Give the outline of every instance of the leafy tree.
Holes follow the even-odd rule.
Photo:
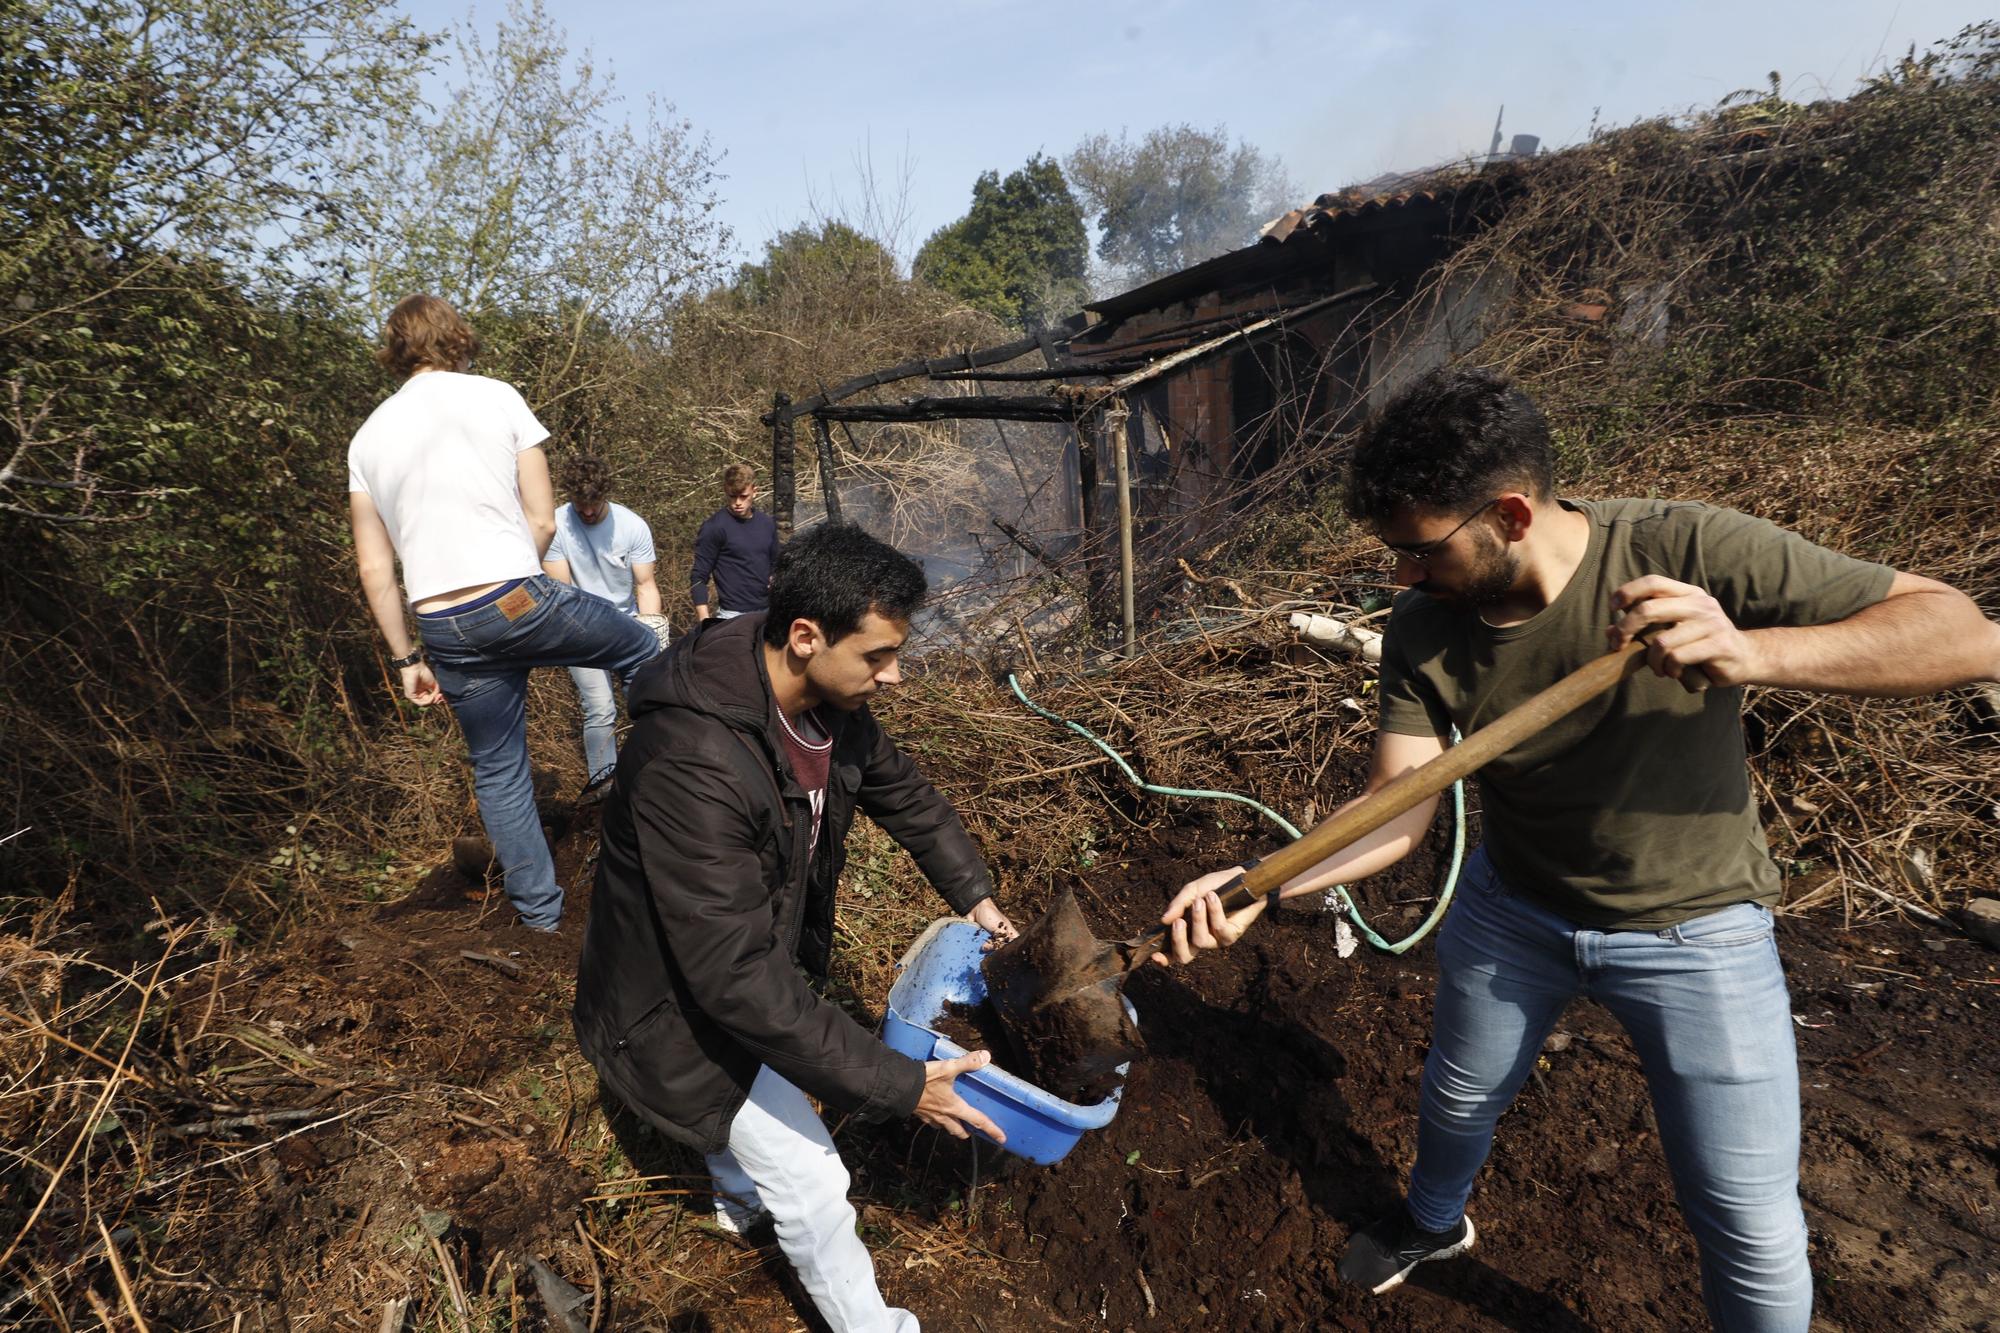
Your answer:
[[[996,171],[982,174],[974,186],[972,205],[966,216],[934,233],[919,252],[913,267],[917,277],[1003,320],[1038,328],[1077,308],[1086,295],[1088,240],[1082,211],[1057,161],[1037,155],[1003,180]]]
[[[10,556],[0,588],[0,732],[11,738],[0,779],[12,827],[35,831],[0,847],[0,880],[26,885],[56,882],[81,861],[130,867],[210,854],[244,835],[246,814],[290,791],[327,741],[335,627],[352,617],[353,594],[325,576],[342,561],[337,438],[351,427],[366,355],[314,264],[354,238],[364,185],[340,167],[411,105],[430,45],[386,0],[193,0],[171,7],[125,0],[16,0],[0,27],[0,88],[9,122],[0,144],[0,534]],[[158,815],[175,816],[172,836],[144,835]]]
[[[1126,280],[1146,281],[1253,242],[1262,223],[1290,206],[1293,190],[1280,163],[1239,139],[1232,147],[1225,126],[1207,130],[1184,124],[1153,129],[1137,142],[1100,133],[1083,140],[1066,161],[1069,176],[1100,229],[1098,254]]]
[[[899,278],[895,259],[886,246],[843,221],[827,220],[815,225],[803,225],[783,231],[766,243],[764,260],[739,266],[732,288],[735,295],[753,306],[768,307],[801,294],[811,297],[825,297],[831,288],[852,287],[875,289],[893,285]]]
[[[378,156],[372,179],[374,245],[357,261],[365,278],[364,302],[376,318],[411,291],[430,291],[454,301],[480,326],[489,350],[484,366],[521,383],[531,401],[545,402],[591,383],[589,349],[611,335],[662,338],[674,303],[714,278],[728,235],[716,216],[717,155],[671,107],[649,102],[638,128],[616,117],[619,100],[611,76],[600,74],[589,51],[573,57],[564,34],[537,0],[515,2],[489,41],[470,29],[460,35],[455,66],[462,74],[433,116],[404,124],[393,151]]]
[[[190,447],[219,448],[214,425],[158,410],[183,394],[230,414],[235,403],[267,396],[241,379],[234,339],[213,340],[208,318],[231,323],[233,293],[241,286],[278,298],[313,285],[310,257],[353,226],[361,198],[360,184],[336,165],[411,102],[430,44],[385,0],[192,0],[169,8],[130,0],[15,0],[0,27],[0,96],[7,108],[8,133],[0,136],[0,495],[0,511],[17,519],[71,525],[130,515],[139,501],[165,498],[175,461]],[[277,419],[257,407],[255,422]]]

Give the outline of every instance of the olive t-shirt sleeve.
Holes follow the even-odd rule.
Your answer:
[[[1692,549],[1700,566],[1690,580],[1712,593],[1737,625],[1745,629],[1826,624],[1846,618],[1886,597],[1895,575],[1892,568],[1833,552],[1770,522],[1734,510],[1704,507],[1695,509],[1697,529]]]
[[[1448,737],[1452,726],[1450,714],[1433,687],[1411,668],[1405,648],[1411,630],[1406,620],[1400,627],[1398,621],[1404,608],[1400,607],[1392,616],[1385,630],[1378,688],[1380,730],[1400,735]]]

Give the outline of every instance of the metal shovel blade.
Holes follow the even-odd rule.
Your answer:
[[[1011,1045],[1018,1070],[1043,1089],[1080,1105],[1098,1102],[1119,1084],[1118,1068],[1143,1052],[1143,1042],[1118,995],[1128,971],[1118,947],[1093,937],[1069,888],[1063,888],[1048,911],[1015,939],[988,954],[982,965],[989,1001]]]
[[[1118,993],[1127,977],[1167,942],[1165,928],[1156,925],[1133,939],[1111,944],[1094,938],[1076,905],[1072,890],[1064,889],[1048,912],[1015,940],[988,955],[983,966],[991,1004],[1018,1057],[1040,1087],[1064,1097],[1068,1081],[1110,1080],[1105,1089],[1116,1084],[1115,1067],[1143,1050],[1138,1034],[1126,1015]],[[1447,787],[1596,696],[1610,690],[1644,666],[1646,645],[1635,640],[1582,666],[1433,759],[1338,812],[1295,841],[1265,857],[1218,891],[1225,912],[1242,908]]]

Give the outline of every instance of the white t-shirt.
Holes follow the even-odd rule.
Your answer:
[[[369,494],[384,523],[401,564],[405,597],[413,603],[444,592],[541,573],[538,553],[520,500],[516,455],[549,437],[514,387],[489,377],[446,371],[430,371],[411,376],[402,388],[376,408],[353,437],[348,454],[350,492]]]
[[[607,505],[607,513],[595,524],[587,523],[576,514],[573,504],[565,503],[555,511],[555,534],[543,562],[567,562],[572,582],[582,590],[614,603],[628,614],[637,615],[633,565],[657,563],[650,526],[632,510],[614,502]]]

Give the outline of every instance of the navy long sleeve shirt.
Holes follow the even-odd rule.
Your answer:
[[[742,613],[761,611],[767,608],[769,579],[780,546],[774,517],[757,509],[741,520],[724,507],[704,521],[696,536],[689,594],[694,605],[708,605],[712,578],[719,609]]]

